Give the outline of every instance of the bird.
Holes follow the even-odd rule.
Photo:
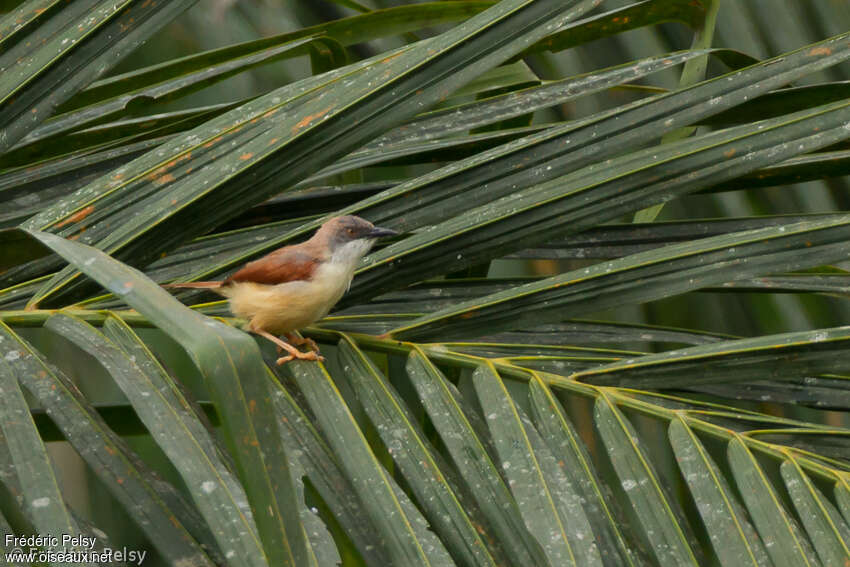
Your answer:
[[[375,226],[365,219],[352,215],[334,217],[323,223],[310,239],[301,243],[280,248],[246,265],[222,281],[209,281],[165,284],[167,288],[208,289],[227,298],[232,314],[249,320],[243,329],[265,338],[277,345],[279,354],[288,353],[275,361],[280,365],[293,360],[324,361],[313,339],[299,337],[293,333],[326,316],[349,288],[358,263],[372,248],[377,239],[397,235],[397,231]],[[296,347],[306,343],[311,350],[304,353]],[[289,342],[284,341],[277,335],[284,335]]]

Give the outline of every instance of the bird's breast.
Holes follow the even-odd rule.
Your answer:
[[[346,263],[329,261],[322,264],[315,270],[314,275],[310,283],[316,287],[317,292],[329,302],[328,310],[342,297],[349,287],[353,276],[354,266]]]

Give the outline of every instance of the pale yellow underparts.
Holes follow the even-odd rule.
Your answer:
[[[297,281],[271,285],[248,282],[236,282],[218,291],[230,299],[230,308],[234,315],[249,319],[247,329],[262,329],[274,334],[279,335],[301,329],[325,317],[350,286],[354,271],[360,259],[371,247],[373,241],[358,240],[345,245],[336,250],[331,259],[318,267],[309,281]]]

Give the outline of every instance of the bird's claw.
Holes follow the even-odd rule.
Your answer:
[[[305,337],[300,337],[297,335],[290,333],[285,335],[288,342],[292,345],[296,347],[306,344],[310,350],[318,352],[319,348],[317,344],[313,339]],[[281,346],[278,346],[278,353],[282,352]]]
[[[286,363],[296,359],[308,361],[324,362],[325,358],[314,351],[306,352],[300,352],[299,350],[298,354],[290,354],[286,356],[278,358],[276,362],[278,366],[279,365],[287,364]]]

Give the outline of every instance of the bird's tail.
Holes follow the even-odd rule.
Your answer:
[[[179,283],[163,284],[162,288],[180,288],[203,289],[217,289],[221,287],[223,282],[221,281],[201,281],[199,282],[191,282]]]

